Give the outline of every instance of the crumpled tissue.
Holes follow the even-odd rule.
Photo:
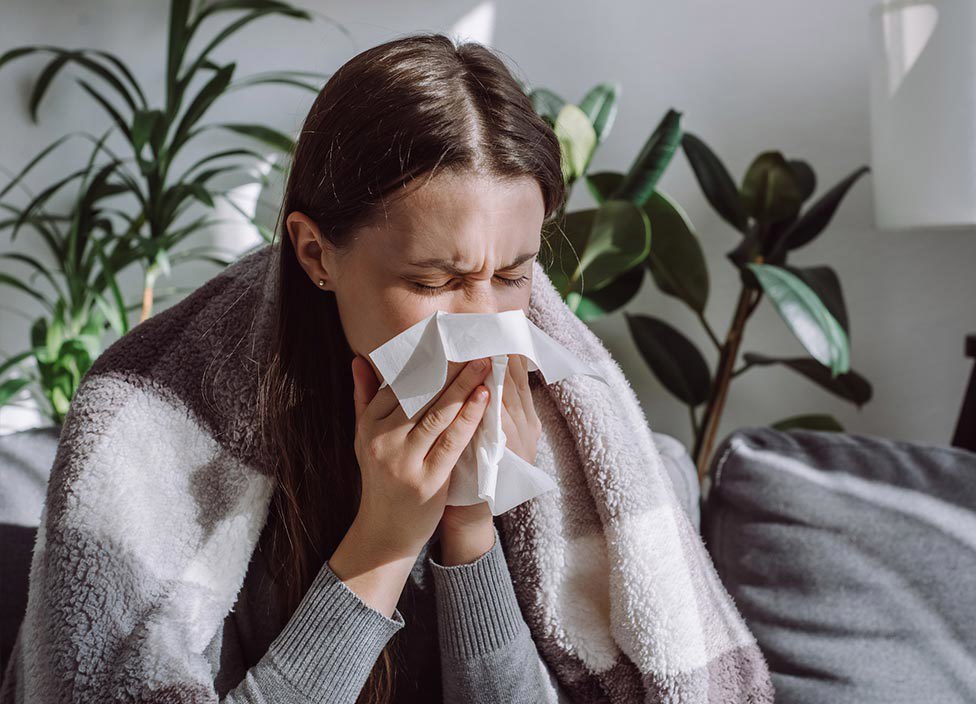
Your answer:
[[[495,516],[557,486],[551,477],[506,447],[506,436],[502,428],[502,396],[509,355],[520,354],[528,359],[528,372],[540,371],[546,384],[577,374],[584,374],[608,383],[595,369],[557,342],[527,318],[522,308],[495,313],[454,313],[438,310],[400,333],[368,354],[383,378],[381,388],[390,385],[408,419],[412,418],[443,389],[447,380],[448,362],[462,362],[485,357],[491,357],[492,367],[484,382],[491,392],[488,406],[482,420],[453,470],[447,498],[447,505],[469,505],[486,501]]]

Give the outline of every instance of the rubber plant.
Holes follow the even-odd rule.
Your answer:
[[[139,237],[144,286],[140,322],[151,315],[156,280],[181,261],[204,260],[225,266],[230,260],[222,253],[199,248],[171,254],[175,246],[215,222],[209,217],[216,198],[227,195],[213,184],[217,176],[235,176],[240,181],[267,182],[255,165],[264,162],[279,171],[277,155],[293,151],[292,138],[268,126],[244,122],[200,123],[217,100],[234,90],[262,84],[282,84],[316,92],[328,74],[300,71],[276,71],[235,78],[236,62],[218,63],[212,55],[232,35],[258,19],[275,15],[304,20],[312,19],[310,12],[277,0],[222,0],[193,3],[188,0],[174,0],[170,3],[163,105],[154,107],[146,98],[147,92],[121,58],[101,49],[69,49],[38,45],[15,47],[0,56],[0,66],[38,52],[52,55],[32,86],[28,107],[31,120],[37,124],[41,103],[56,76],[67,66],[74,66],[97,80],[93,83],[78,77],[77,83],[104,111],[123,137],[129,156],[117,165],[110,179],[124,187],[139,206],[128,217],[128,233]],[[193,143],[195,155],[203,154],[178,174],[174,168],[178,158],[197,137],[217,130],[228,131],[245,139],[251,146],[205,151],[206,141]],[[203,26],[234,12],[242,13],[205,36]],[[193,204],[203,204],[205,213],[191,219],[181,218]],[[272,233],[242,212],[268,241]],[[251,148],[255,143],[271,150],[270,155]],[[229,197],[225,200],[240,212],[241,208]]]
[[[597,208],[559,214],[545,233],[554,253],[545,269],[569,306],[585,322],[621,309],[637,295],[647,273],[661,292],[685,302],[699,322],[718,354],[714,374],[698,347],[678,329],[654,316],[624,313],[632,337],[646,363],[667,390],[688,407],[693,436],[693,458],[704,481],[731,381],[751,368],[775,365],[786,367],[859,407],[871,399],[871,383],[850,367],[849,322],[838,276],[829,266],[798,267],[787,264],[787,256],[823,233],[849,189],[869,169],[862,165],[804,209],[816,189],[816,174],[806,161],[785,158],[779,151],[765,151],[755,158],[738,187],[719,159],[701,139],[680,129],[681,113],[670,109],[645,142],[627,172],[588,172],[593,153],[607,136],[616,115],[619,86],[606,82],[589,91],[577,107],[546,88],[526,89],[538,113],[552,125],[561,143],[564,178],[569,186],[583,178],[597,203]],[[679,147],[685,154],[710,205],[743,236],[728,258],[740,271],[741,284],[727,334],[721,339],[706,317],[710,278],[703,251],[685,210],[657,184]],[[765,295],[811,356],[785,357],[740,351],[746,324]],[[774,427],[843,430],[831,416],[808,413],[781,420]]]
[[[652,233],[656,232],[657,220],[678,217],[678,205],[656,188],[680,144],[680,112],[669,109],[647,139],[625,174],[590,174],[589,170],[594,153],[607,137],[614,123],[620,94],[620,84],[607,82],[588,91],[578,105],[568,102],[549,89],[523,87],[531,98],[537,112],[553,127],[562,147],[562,171],[570,195],[575,184],[582,179],[597,200],[596,207],[566,213],[567,197],[562,209],[547,223],[544,238],[551,248],[550,256],[543,261],[546,272],[570,308],[584,321],[600,318],[621,308],[635,296],[643,280],[643,273],[654,250]]]

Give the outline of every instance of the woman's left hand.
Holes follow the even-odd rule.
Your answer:
[[[506,436],[506,447],[529,463],[534,465],[541,433],[541,423],[536,413],[528,380],[527,362],[525,356],[512,354],[509,358],[504,381],[502,399],[502,428]],[[476,504],[465,506],[446,505],[439,527],[443,565],[470,563],[490,550],[494,541],[493,515],[487,502],[483,501]]]

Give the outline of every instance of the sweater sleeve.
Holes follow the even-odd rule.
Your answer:
[[[391,637],[406,624],[398,607],[391,618],[367,604],[337,576],[326,561],[289,621],[271,644],[262,659],[246,673],[244,679],[220,701],[226,704],[306,704],[312,701],[327,701],[342,704],[356,701],[377,658]]]
[[[494,547],[472,563],[450,566],[441,565],[431,556],[426,557],[434,578],[444,700],[484,704],[506,702],[556,702],[558,690],[539,654],[519,607],[496,526]]]

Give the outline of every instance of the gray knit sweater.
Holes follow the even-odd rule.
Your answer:
[[[207,654],[216,674],[215,689],[224,702],[354,702],[384,646],[392,639],[397,667],[393,702],[555,702],[568,700],[542,661],[519,609],[496,526],[496,539],[492,549],[470,564],[444,566],[436,561],[438,544],[432,540],[420,553],[391,619],[365,603],[325,563],[292,617],[282,625],[284,618],[270,581],[266,560],[269,531],[265,530],[250,564],[237,602]]]

